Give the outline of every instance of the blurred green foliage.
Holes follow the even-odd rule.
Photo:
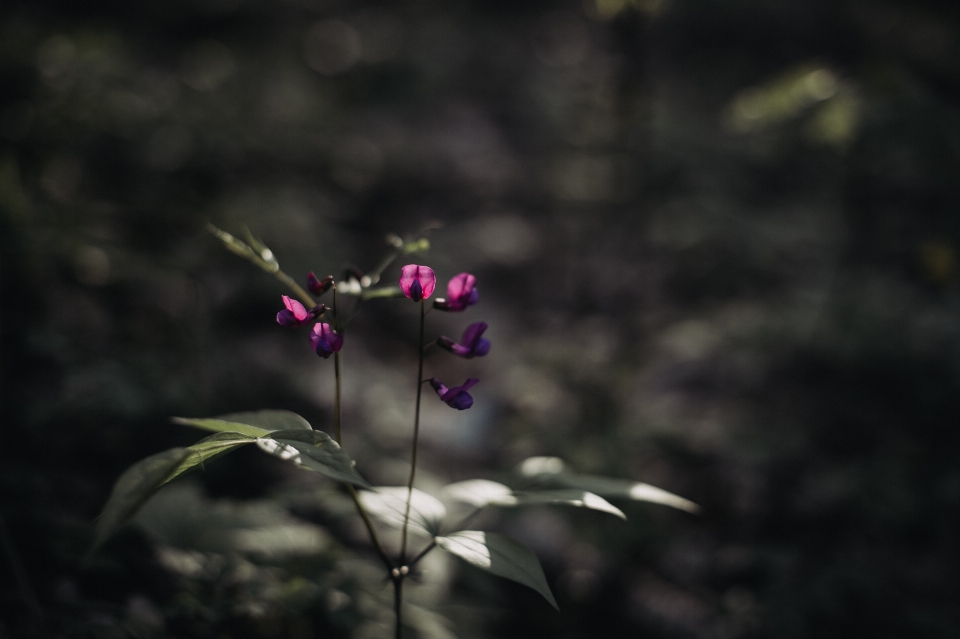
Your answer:
[[[486,523],[528,543],[540,556],[562,612],[556,613],[533,592],[437,557],[412,593],[411,622],[423,637],[956,637],[960,632],[957,538],[960,531],[958,245],[960,230],[960,14],[949,1],[600,0],[470,1],[209,0],[133,3],[11,0],[0,7],[0,421],[5,443],[0,452],[0,637],[376,637],[388,632],[390,596],[344,497],[320,477],[289,471],[281,462],[245,449],[161,491],[132,526],[85,563],[95,518],[120,472],[139,458],[197,439],[167,417],[270,408],[294,410],[320,429],[331,427],[332,371],[307,348],[305,335],[274,325],[282,291],[275,280],[226,250],[204,230],[208,221],[240,237],[246,224],[295,277],[373,268],[392,247],[381,239],[440,219],[425,259],[443,280],[465,269],[478,275],[482,303],[462,316],[430,317],[431,329],[457,336],[465,316],[490,322],[491,355],[469,364],[480,379],[474,408],[455,418],[429,402],[424,413],[421,488],[504,472],[529,455],[558,455],[577,471],[649,481],[702,504],[699,517],[651,505],[621,504],[630,522],[580,510],[495,513]],[[411,422],[416,318],[410,307],[391,300],[369,300],[346,338],[344,443],[373,482],[402,484]],[[462,364],[433,353],[426,364],[437,375],[464,378]]]

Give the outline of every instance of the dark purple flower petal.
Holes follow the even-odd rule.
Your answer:
[[[432,377],[429,382],[436,392],[442,397],[444,393],[446,393],[448,389],[437,377]]]
[[[335,352],[339,352],[343,343],[343,337],[335,332],[329,324],[323,323],[317,323],[314,327],[310,335],[310,341],[317,355],[325,359]]]
[[[461,343],[465,346],[472,349],[480,339],[482,335],[488,327],[488,324],[484,322],[477,322],[469,325],[464,331],[462,336]]]
[[[323,280],[319,280],[312,271],[309,272],[307,277],[308,287],[311,292],[316,295],[320,295],[327,291],[333,285],[334,279],[332,275],[326,276]]]
[[[491,346],[489,339],[481,338],[474,347],[473,350],[474,355],[480,357],[485,356],[489,353]]]

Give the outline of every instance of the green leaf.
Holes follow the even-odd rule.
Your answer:
[[[247,444],[256,442],[256,438],[234,432],[220,432],[206,438],[187,448],[190,454],[179,464],[161,484],[165,484],[182,474],[194,468],[225,454],[238,447]]]
[[[494,504],[504,506],[517,506],[543,504],[548,505],[564,505],[585,508],[611,514],[626,520],[626,515],[619,509],[602,497],[590,492],[574,489],[551,490],[516,492],[504,503]]]
[[[217,432],[234,432],[256,438],[266,436],[269,432],[298,429],[312,431],[310,424],[302,417],[292,412],[284,410],[263,410],[247,412],[233,413],[212,418],[189,418],[175,417],[171,419],[175,423],[192,426],[206,430]]]
[[[586,508],[608,513],[626,520],[623,512],[598,495],[581,490],[569,489],[529,491],[514,491],[501,483],[480,479],[475,479],[455,483],[444,487],[444,492],[453,499],[480,508],[487,506],[512,507],[528,505],[565,505]]]
[[[175,448],[151,456],[138,462],[129,468],[119,477],[101,514],[96,521],[93,548],[97,548],[123,525],[157,488],[167,481],[168,477],[191,455],[191,451],[185,448]]]
[[[369,513],[384,524],[401,530],[404,523],[409,488],[403,486],[395,487],[377,487],[370,491],[359,492],[360,502]],[[446,514],[446,509],[441,502],[434,497],[417,489],[413,489],[410,508],[408,530],[431,537],[438,533],[440,525]]]
[[[509,498],[513,495],[513,490],[504,484],[484,479],[471,479],[447,485],[443,488],[443,492],[453,500],[471,505],[478,508],[493,504]]]
[[[651,485],[630,480],[590,475],[575,474],[566,472],[566,465],[562,459],[554,457],[531,457],[522,461],[517,467],[517,472],[526,477],[535,477],[545,483],[583,490],[608,498],[622,498],[665,505],[693,513],[699,513],[700,507],[694,502]]]
[[[265,452],[308,469],[316,471],[333,479],[367,489],[372,486],[355,470],[355,464],[336,442],[325,433],[321,431],[295,429],[267,433],[256,440],[258,447]]]
[[[646,483],[629,480],[588,475],[562,474],[556,476],[556,482],[565,486],[587,491],[610,498],[623,498],[665,505],[692,513],[700,512],[700,506],[689,500]]]
[[[486,571],[517,582],[532,588],[544,596],[555,609],[559,608],[546,580],[538,559],[530,550],[518,542],[498,534],[481,531],[461,531],[435,538],[437,545],[443,549]]]

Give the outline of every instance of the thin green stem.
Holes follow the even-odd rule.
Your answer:
[[[408,483],[408,495],[405,510],[404,522],[402,530],[401,553],[400,557],[401,565],[405,563],[406,557],[409,517],[412,500],[412,493],[416,470],[417,460],[421,400],[423,383],[424,346],[425,300],[420,299],[420,323],[418,352],[419,356],[417,380],[417,387],[414,429],[412,448],[411,468]]]

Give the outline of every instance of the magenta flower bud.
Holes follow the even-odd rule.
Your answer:
[[[448,389],[438,378],[434,377],[430,381],[431,386],[436,390],[441,400],[450,406],[459,410],[465,410],[469,408],[473,405],[473,398],[467,391],[480,381],[475,378],[469,378],[460,386]]]
[[[489,352],[491,345],[490,341],[481,337],[488,326],[485,322],[476,322],[468,326],[462,335],[461,344],[456,343],[450,338],[443,336],[438,339],[438,345],[447,350],[459,356],[469,359],[478,356],[485,356]]]
[[[276,317],[277,323],[286,327],[303,325],[312,321],[326,310],[326,306],[322,304],[316,306],[308,311],[301,303],[283,294],[282,299],[286,308],[278,313]]]
[[[430,267],[411,264],[403,267],[399,283],[401,289],[405,296],[415,301],[419,301],[430,297],[434,291],[436,284],[436,277],[434,271]]]
[[[331,275],[326,276],[323,280],[319,280],[312,271],[308,273],[307,280],[309,290],[315,295],[321,295],[331,288],[334,282],[334,277]]]
[[[447,299],[436,299],[433,307],[439,310],[458,312],[462,311],[478,302],[479,296],[479,292],[475,287],[476,281],[476,277],[468,273],[461,273],[450,280],[447,287]]]
[[[318,323],[314,326],[310,336],[311,344],[319,357],[326,359],[332,354],[340,351],[343,343],[343,337],[335,332],[329,324],[325,323]]]

